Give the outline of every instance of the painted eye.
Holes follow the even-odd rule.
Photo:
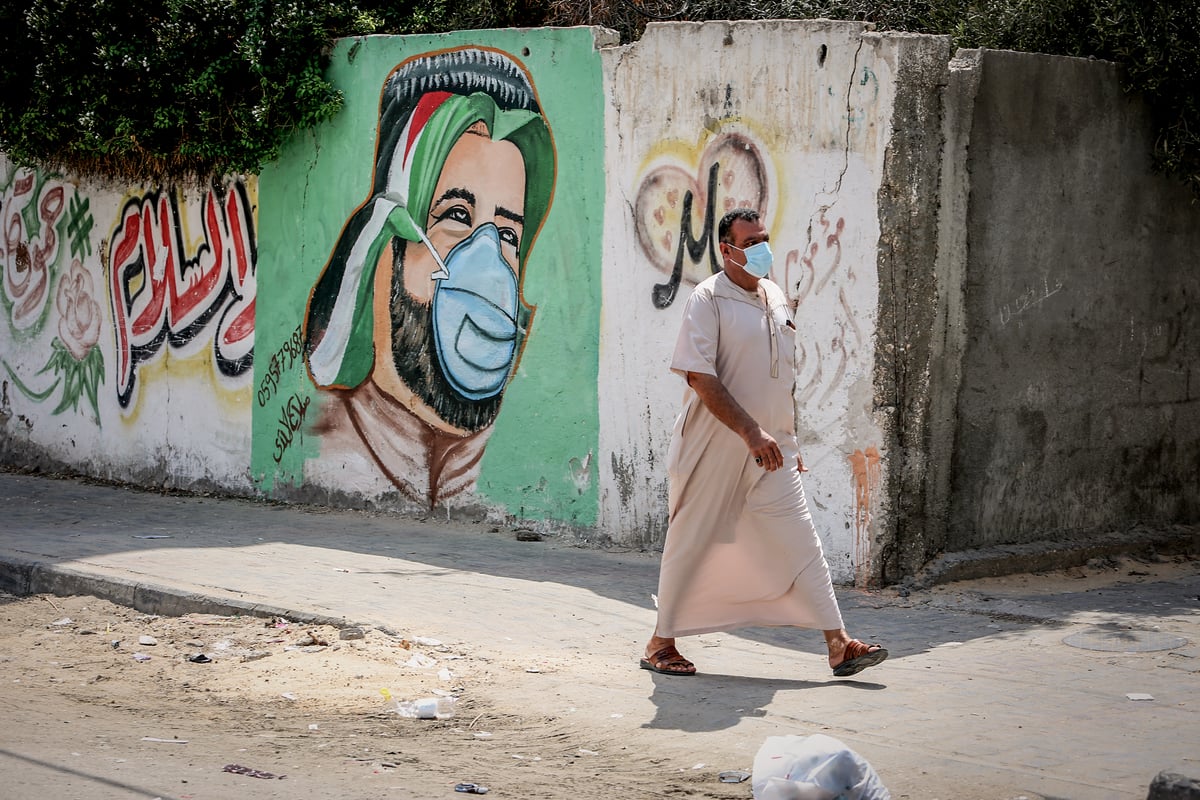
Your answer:
[[[509,245],[515,249],[519,248],[519,238],[514,229],[506,227],[498,229],[501,242]]]
[[[449,220],[469,227],[472,223],[470,210],[465,205],[453,205],[435,218],[439,222]]]

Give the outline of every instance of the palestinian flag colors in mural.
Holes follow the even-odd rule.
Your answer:
[[[533,311],[522,298],[522,278],[533,241],[548,211],[556,173],[551,133],[525,70],[509,57],[493,50],[468,48],[415,57],[399,65],[387,79],[382,94],[373,178],[369,196],[349,217],[310,296],[304,330],[307,368],[315,385],[337,395],[325,408],[320,428],[331,433],[353,430],[374,462],[405,495],[431,504],[465,489],[475,480],[482,451],[531,327]]]

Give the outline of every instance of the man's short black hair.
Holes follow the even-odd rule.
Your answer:
[[[729,232],[734,222],[740,220],[753,223],[759,221],[760,215],[758,211],[754,209],[745,207],[740,207],[727,212],[721,219],[718,226],[718,241],[724,243],[731,243]]]

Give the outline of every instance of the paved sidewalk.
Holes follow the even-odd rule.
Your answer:
[[[747,768],[767,735],[823,733],[840,738],[870,761],[895,796],[922,797],[923,774],[963,787],[960,797],[1144,798],[1152,778],[1164,768],[1196,776],[1200,766],[1200,563],[1174,568],[1166,579],[1125,575],[1125,582],[1084,591],[1049,591],[1037,581],[975,582],[900,595],[838,590],[848,627],[860,639],[885,642],[893,657],[847,682],[830,678],[818,632],[760,629],[680,640],[703,674],[693,679],[663,678],[635,668],[652,623],[657,554],[601,552],[558,541],[525,542],[486,525],[442,524],[389,516],[277,506],[241,500],[166,495],[45,477],[0,472],[0,589],[13,593],[92,594],[156,614],[259,612],[304,621],[364,624],[399,633],[466,642],[481,656],[545,669],[522,700],[551,715],[566,706],[608,723],[618,707],[632,740],[733,768]]]

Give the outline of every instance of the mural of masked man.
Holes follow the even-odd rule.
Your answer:
[[[322,436],[321,467],[338,470],[355,461],[374,468],[410,499],[434,505],[472,487],[506,386],[515,372],[534,313],[522,296],[522,281],[531,246],[549,208],[555,176],[553,141],[525,70],[504,54],[479,47],[421,55],[398,66],[384,83],[371,196],[351,214],[310,296],[305,328],[306,359],[312,381],[329,392],[315,431]]]

